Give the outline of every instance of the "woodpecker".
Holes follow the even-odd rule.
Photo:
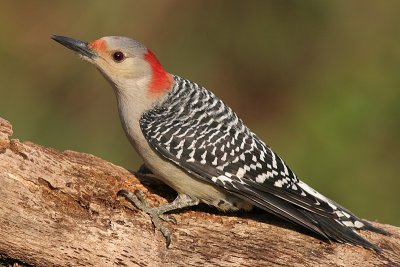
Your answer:
[[[324,196],[300,180],[282,159],[254,133],[245,124],[226,104],[205,88],[191,81],[165,71],[153,53],[138,41],[125,37],[114,36],[104,37],[91,42],[85,42],[62,36],[51,36],[54,40],[79,54],[83,59],[95,65],[111,84],[116,96],[120,119],[124,130],[131,144],[143,160],[146,167],[158,178],[175,190],[178,194],[177,198],[172,202],[159,207],[148,207],[143,193],[121,190],[120,193],[142,210],[149,214],[154,224],[165,236],[168,246],[170,242],[170,231],[160,220],[175,221],[164,213],[196,205],[202,202],[223,211],[251,210],[255,206],[284,219],[308,229],[326,239],[360,246],[378,251],[379,247],[360,236],[356,231],[361,229],[386,234],[384,230],[375,227],[333,201]]]

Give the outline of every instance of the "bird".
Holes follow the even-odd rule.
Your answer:
[[[167,248],[171,242],[171,232],[162,221],[177,222],[174,218],[165,213],[204,203],[225,212],[243,210],[248,211],[256,207],[309,230],[325,240],[351,244],[380,252],[380,247],[370,242],[358,234],[357,230],[367,230],[383,234],[389,233],[359,218],[353,213],[320,193],[299,179],[284,161],[272,149],[250,130],[232,109],[210,91],[196,83],[166,71],[153,53],[140,42],[127,37],[115,36],[107,36],[90,42],[86,42],[53,34],[52,39],[79,54],[82,58],[95,66],[111,84],[116,96],[119,116],[125,133],[131,144],[142,159],[146,170],[176,191],[177,195],[176,200],[158,207],[149,207],[142,191],[129,192],[123,189],[118,192],[140,209],[150,215],[152,222],[165,236]]]

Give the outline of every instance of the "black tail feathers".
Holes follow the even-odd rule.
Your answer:
[[[362,223],[363,221],[364,226],[361,228],[359,229],[371,231],[377,233],[388,236],[391,236],[389,235],[391,234],[386,231],[382,229],[378,228],[363,220]]]
[[[378,252],[382,250],[376,245],[371,243],[362,237],[353,229],[345,225],[338,220],[334,220],[331,218],[325,217],[305,210],[301,210],[305,215],[314,221],[323,233],[331,240],[343,243],[347,243],[364,247],[365,248],[374,250]],[[390,234],[381,229],[377,228],[373,226],[368,222],[362,221],[364,225],[361,229],[367,230],[386,235]]]

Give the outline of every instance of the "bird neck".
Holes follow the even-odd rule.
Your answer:
[[[136,148],[142,144],[145,140],[142,140],[142,134],[139,123],[141,116],[147,111],[153,108],[154,106],[163,101],[165,93],[157,97],[148,93],[149,84],[151,84],[151,77],[143,77],[138,79],[126,81],[118,84],[113,83],[114,91],[116,96],[119,115],[124,131],[132,145]]]
[[[158,60],[153,53],[149,50],[148,49],[146,53],[144,56],[145,59],[149,64],[151,68],[151,75],[152,77],[149,84],[148,90],[150,95],[152,95],[158,97],[164,94],[172,88],[173,80],[173,79],[172,75],[166,72]]]

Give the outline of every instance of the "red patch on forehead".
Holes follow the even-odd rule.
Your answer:
[[[89,43],[89,45],[92,49],[100,52],[104,52],[107,48],[107,46],[105,40],[101,39],[99,39]]]
[[[165,71],[158,60],[153,53],[149,50],[148,49],[145,55],[144,54],[144,59],[150,64],[152,73],[152,78],[150,82],[149,88],[149,92],[152,94],[159,94],[163,93],[167,91],[171,88],[172,82],[173,81],[172,76]]]

